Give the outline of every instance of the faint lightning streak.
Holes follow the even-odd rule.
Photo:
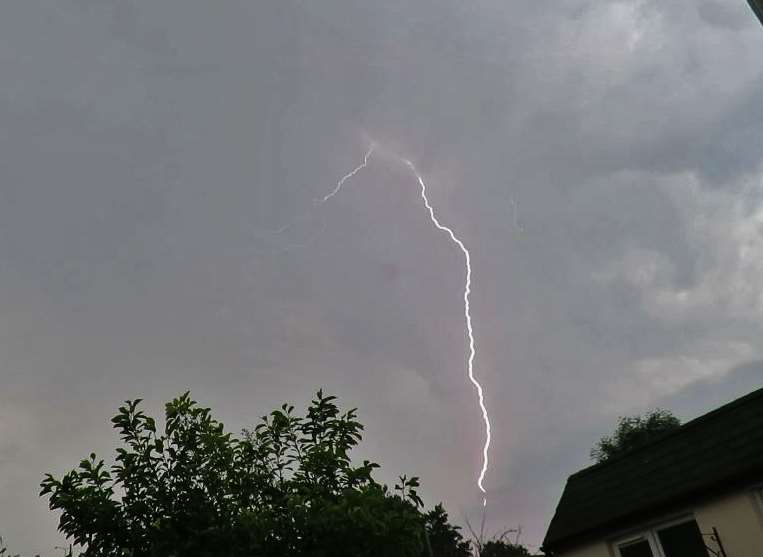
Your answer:
[[[257,233],[260,236],[264,234],[273,237],[279,236],[291,228],[298,222],[302,220],[306,220],[311,215],[315,208],[324,204],[339,193],[345,183],[362,170],[367,167],[371,156],[376,148],[375,144],[371,143],[363,159],[363,162],[339,180],[333,190],[323,197],[314,199],[314,206],[312,210],[308,210],[287,223],[276,229]],[[283,249],[278,250],[276,253],[283,253],[297,249],[309,247],[317,239],[316,235],[305,243],[288,245]],[[324,224],[321,230],[326,229]]]
[[[513,224],[516,229],[521,232],[524,231],[524,227],[519,221],[519,207],[514,197],[510,198],[510,203],[512,207],[513,220]]]
[[[316,205],[322,205],[339,193],[345,183],[356,175],[360,171],[367,167],[369,160],[375,149],[375,144],[372,143],[369,148],[364,157],[363,163],[358,166],[340,179],[333,190],[322,198],[315,200]]]
[[[452,229],[442,224],[438,219],[426,193],[426,184],[414,165],[410,160],[401,158],[416,177],[421,188],[421,196],[432,222],[436,228],[447,233],[453,243],[457,245],[465,257],[466,277],[464,291],[464,312],[469,342],[469,356],[467,362],[468,377],[477,392],[479,405],[485,426],[485,441],[482,451],[483,460],[481,469],[478,477],[477,484],[482,493],[487,494],[483,484],[489,463],[489,452],[491,441],[491,425],[484,399],[483,387],[474,374],[474,360],[476,356],[475,340],[473,331],[470,307],[471,281],[472,270],[471,265],[471,254],[464,244],[455,234]],[[483,506],[486,506],[487,499],[483,496]]]

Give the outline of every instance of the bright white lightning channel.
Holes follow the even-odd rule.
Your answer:
[[[488,412],[485,404],[483,387],[474,374],[474,362],[476,355],[475,339],[473,331],[470,302],[472,269],[471,264],[471,256],[463,241],[456,236],[452,229],[442,224],[437,217],[433,208],[427,196],[425,182],[413,163],[407,159],[401,159],[409,168],[416,177],[421,189],[420,193],[425,206],[429,213],[430,219],[437,229],[447,233],[452,241],[461,250],[465,259],[466,275],[463,298],[464,302],[464,313],[469,343],[469,355],[467,361],[467,368],[468,376],[477,393],[479,406],[481,411],[485,427],[485,440],[482,451],[482,465],[477,482],[478,487],[485,496],[486,492],[483,484],[489,463],[489,452],[491,441],[491,425]],[[483,499],[483,507],[487,504],[486,495]]]
[[[471,254],[463,242],[456,235],[453,230],[440,222],[427,196],[427,188],[423,178],[412,162],[408,159],[395,155],[395,157],[406,165],[416,178],[420,187],[420,194],[431,221],[435,228],[448,234],[452,242],[460,249],[464,256],[466,273],[463,298],[464,304],[464,314],[468,339],[469,352],[467,360],[467,369],[468,377],[476,391],[485,429],[485,440],[482,449],[482,464],[477,481],[477,486],[483,494],[483,506],[487,505],[486,492],[484,485],[484,480],[489,464],[489,451],[491,443],[491,424],[485,403],[484,390],[474,373],[474,363],[476,356],[475,336],[473,331],[470,300],[472,271],[471,262]],[[378,147],[372,142],[364,157],[363,162],[339,180],[333,190],[323,197],[315,200],[315,206],[323,205],[339,193],[346,182],[356,176],[359,172],[367,167],[372,156]],[[289,224],[273,232],[277,234],[284,231],[292,225]]]

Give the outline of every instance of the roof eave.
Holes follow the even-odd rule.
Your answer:
[[[544,540],[540,549],[550,555],[590,543],[612,535],[614,531],[632,527],[661,515],[671,514],[699,502],[709,500],[727,493],[757,485],[763,480],[763,472],[755,467],[735,477],[725,479],[711,486],[706,486],[700,490],[685,494],[677,499],[650,507],[645,508],[626,516],[622,516],[612,521],[550,541]]]
[[[748,0],[749,3],[752,9],[755,13],[763,25],[763,0]]]

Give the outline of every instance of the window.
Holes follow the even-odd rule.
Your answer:
[[[702,535],[695,520],[690,521],[675,525],[664,529],[658,530],[657,535],[665,557],[707,557],[707,553]]]
[[[654,557],[649,541],[646,538],[619,545],[619,549],[620,557]]]
[[[615,543],[617,557],[708,557],[703,537],[695,520],[691,519],[665,525],[649,530],[636,537],[632,537]]]

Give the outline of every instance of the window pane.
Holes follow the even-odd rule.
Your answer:
[[[618,547],[621,557],[654,557],[649,544],[646,540],[636,542]]]
[[[692,520],[678,525],[661,530],[657,533],[666,557],[708,557],[703,538],[697,525],[696,521]]]

